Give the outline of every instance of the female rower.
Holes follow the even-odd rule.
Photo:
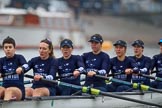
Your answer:
[[[54,80],[56,75],[56,69],[57,71],[56,62],[53,53],[53,47],[52,42],[47,39],[45,39],[41,41],[39,45],[39,54],[41,54],[37,57],[32,58],[28,63],[29,65],[29,69],[27,70],[33,69],[34,79],[34,80],[33,84],[31,88],[26,88],[26,97],[31,96],[54,96],[56,91],[55,89],[55,85],[48,83],[46,83],[39,80],[42,78],[44,78],[50,80]]]
[[[152,64],[151,69],[152,71],[155,67],[156,71],[156,77],[158,77],[162,78],[162,39],[161,38],[159,42],[158,43],[158,44],[160,47],[160,53],[153,56],[152,60]],[[157,81],[153,81],[152,80],[151,85],[153,88],[162,89],[162,82]]]
[[[102,48],[103,39],[101,35],[100,34],[96,34],[92,36],[91,37],[89,41],[90,42],[92,51],[91,52],[83,53],[82,57],[85,65],[85,70],[86,68],[87,74],[85,84],[85,86],[89,86],[100,90],[103,91],[107,91],[106,89],[106,85],[105,80],[98,78],[94,77],[95,74],[97,74],[101,75],[106,76],[108,69],[110,65],[110,60],[109,55],[104,52],[101,50]]]
[[[112,58],[111,58],[110,62],[111,60],[110,69],[112,74],[113,74],[115,75],[113,77],[120,80],[131,82],[132,73],[136,68],[137,70],[137,66],[134,60],[130,58],[125,55],[126,54],[127,44],[126,42],[122,40],[119,40],[117,41],[113,44],[115,48],[115,51],[117,56]],[[112,83],[107,85],[107,88],[108,92],[117,92],[128,91],[132,88],[126,85],[121,84],[116,82],[112,82]],[[119,73],[120,74],[116,75],[115,74]]]
[[[149,75],[150,73],[151,62],[151,58],[148,57],[143,55],[144,47],[144,42],[141,40],[137,40],[135,41],[134,41],[132,45],[134,49],[134,56],[131,56],[132,59],[134,59],[138,67],[140,75],[141,74],[145,74]],[[143,77],[137,74],[132,74],[132,82],[135,83],[141,83],[145,85],[150,85],[150,79],[145,77]]]
[[[0,77],[3,78],[3,84],[0,88],[0,98],[6,100],[23,100],[25,96],[24,78],[24,71],[27,70],[28,66],[26,61],[23,55],[15,54],[15,48],[16,44],[14,39],[10,37],[8,37],[4,39],[2,43],[3,50],[5,54],[5,57],[2,57],[0,60]],[[6,73],[6,77],[5,75]]]
[[[80,71],[81,73],[84,69],[84,65],[82,59],[79,55],[72,55],[73,48],[73,44],[71,40],[67,39],[65,39],[61,41],[60,46],[61,51],[63,56],[57,59],[58,69],[58,73],[60,77],[60,81],[72,84],[79,85],[80,85]],[[62,96],[63,95],[71,95],[78,92],[77,91],[77,90],[71,87],[69,87],[59,86],[59,88]]]

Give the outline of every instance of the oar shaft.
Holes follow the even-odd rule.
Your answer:
[[[68,75],[64,76],[56,76],[56,80],[57,79],[65,78],[73,76],[73,73],[69,73]]]
[[[114,73],[106,75],[109,76],[107,77],[114,76],[124,74],[126,74],[124,72],[120,72],[118,73]]]
[[[110,80],[108,77],[99,75],[96,74],[96,75],[93,76],[99,78],[106,80]]]
[[[118,79],[105,77],[105,76],[98,75],[94,75],[94,77],[100,78],[105,80],[109,80],[116,83],[127,85],[135,89],[140,89],[145,91],[149,91],[147,90],[157,92],[159,93],[162,93],[162,90],[152,88],[149,86],[138,83],[133,83],[125,81],[120,80]]]
[[[131,86],[132,86],[134,85],[130,82],[125,81],[113,78],[110,78],[110,81],[117,83],[126,85]]]
[[[23,82],[25,83],[23,84],[29,84],[33,83],[33,80],[28,80]]]
[[[162,83],[162,78],[152,76],[144,74],[142,74],[140,73],[139,75],[144,77],[158,81],[161,81]]]
[[[26,74],[24,76],[31,79],[34,79],[34,76]]]
[[[162,93],[162,90],[153,88],[151,87],[149,87],[149,90],[154,92],[161,93]]]
[[[101,95],[107,96],[111,97],[125,100],[138,103],[147,105],[152,106],[160,107],[161,108],[162,106],[154,103],[144,101],[131,98],[129,98],[117,95],[111,93],[105,92],[100,92]]]
[[[154,71],[152,71],[151,74],[160,72],[156,70]]]
[[[151,79],[155,80],[155,77],[149,75],[143,74],[138,74],[141,76]]]

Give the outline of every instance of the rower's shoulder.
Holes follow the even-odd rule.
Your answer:
[[[147,56],[143,56],[145,59],[150,60],[151,60],[151,57]]]
[[[21,54],[14,54],[15,57],[25,57]]]
[[[155,56],[154,54],[152,58],[154,59],[158,58],[162,58],[162,54],[156,54]]]
[[[81,55],[88,55],[92,53],[93,52],[85,52]]]
[[[105,52],[101,51],[101,54],[108,56],[109,56],[109,54]]]
[[[88,57],[86,56],[92,55],[92,52],[85,52],[80,56],[84,57]]]
[[[114,61],[118,60],[117,57],[113,57],[109,59],[112,61]]]
[[[41,61],[41,58],[38,56],[32,58],[28,61],[32,62],[36,62]]]

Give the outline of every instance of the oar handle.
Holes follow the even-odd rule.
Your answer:
[[[42,77],[39,81],[47,82],[50,83],[54,84],[58,84],[58,81],[45,79],[43,78]],[[34,76],[27,74],[24,75],[24,76],[31,79],[34,79]]]
[[[64,78],[73,76],[73,73],[68,73],[68,75],[62,76],[56,76],[56,79]],[[86,76],[87,72],[85,69],[81,72],[79,73],[81,74],[85,74]]]
[[[130,82],[125,81],[114,78],[110,78],[110,81],[120,84],[129,85],[127,86],[132,86],[134,85]]]
[[[68,75],[62,76],[56,76],[56,80],[57,79],[65,78],[73,76],[73,73],[68,73]]]
[[[109,76],[114,76],[118,75],[125,74],[125,72],[118,72],[116,73],[109,74],[106,76],[111,77]]]

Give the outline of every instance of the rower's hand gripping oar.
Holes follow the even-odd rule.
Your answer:
[[[146,74],[138,73],[134,73],[136,74],[143,77],[155,80],[156,81],[161,81],[162,83],[162,78],[158,77],[151,76]],[[114,73],[106,75],[109,76],[107,77],[114,76],[124,74],[126,73],[122,72],[120,73]],[[153,71],[150,73],[155,73],[159,71]]]
[[[39,80],[44,81],[50,83],[59,85],[63,86],[70,87],[80,90],[82,90],[82,92],[86,93],[90,91],[91,94],[96,95],[102,95],[111,97],[120,99],[124,100],[138,103],[152,106],[160,107],[161,108],[162,106],[157,104],[145,101],[135,99],[126,97],[124,97],[114,94],[100,91],[100,90],[92,88],[86,87],[82,86],[84,87],[76,85],[63,82],[56,81],[52,80],[49,80],[42,78]],[[32,78],[33,80],[34,77],[30,75],[27,75],[26,73],[25,77],[30,78]]]
[[[40,81],[48,82],[52,81],[50,82],[53,83],[57,84],[57,81],[53,80],[49,80],[42,78],[41,77]],[[31,79],[34,79],[34,76],[26,74],[24,76]]]

